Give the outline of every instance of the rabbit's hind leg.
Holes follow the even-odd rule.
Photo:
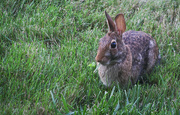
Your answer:
[[[156,63],[156,62],[160,61],[160,56],[158,47],[155,41],[156,40],[150,40],[149,44],[148,57],[147,69],[146,70],[148,73],[152,70]]]

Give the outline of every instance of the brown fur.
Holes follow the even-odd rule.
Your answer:
[[[147,72],[148,73],[151,71],[155,64],[158,59],[159,52],[158,47],[155,41],[150,35],[140,31],[130,31],[124,32],[126,28],[125,26],[125,22],[123,14],[118,14],[116,17],[116,23],[113,23],[111,18],[106,12],[106,16],[109,28],[109,32],[104,37],[100,39],[99,46],[96,58],[96,60],[99,65],[98,72],[101,80],[106,86],[110,86],[113,82],[117,82],[123,87],[127,86],[130,80],[132,84],[135,84],[139,77],[140,76],[141,76]],[[115,42],[115,47],[110,45],[113,43],[111,42]]]

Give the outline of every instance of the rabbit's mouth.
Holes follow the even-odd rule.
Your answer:
[[[117,63],[121,63],[122,61],[122,59],[115,59],[110,61],[110,65],[113,65]]]
[[[100,64],[105,66],[118,64],[122,62],[122,59],[110,59],[106,61],[101,61],[99,62]]]

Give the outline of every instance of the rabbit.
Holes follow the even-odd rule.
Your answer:
[[[148,34],[144,32],[140,31],[135,31],[131,30],[125,32],[126,28],[126,24],[125,19],[123,14],[118,14],[115,18],[115,23],[112,19],[106,11],[105,10],[105,14],[108,26],[109,29],[107,34],[103,37],[100,39],[97,54],[95,58],[96,61],[98,66],[98,73],[100,77],[101,80],[105,86],[111,86],[114,82],[118,83],[121,87],[125,87],[130,83],[133,85],[141,78],[139,77],[147,73],[150,73],[152,69],[155,65],[158,60],[160,60],[160,56],[159,49],[155,40]]]

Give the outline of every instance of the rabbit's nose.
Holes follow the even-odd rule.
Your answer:
[[[97,55],[95,59],[97,63],[98,62],[102,62],[101,61],[100,57],[99,59]]]
[[[102,64],[107,64],[107,63],[109,60],[107,57],[99,58],[96,57],[96,62],[98,62]]]

